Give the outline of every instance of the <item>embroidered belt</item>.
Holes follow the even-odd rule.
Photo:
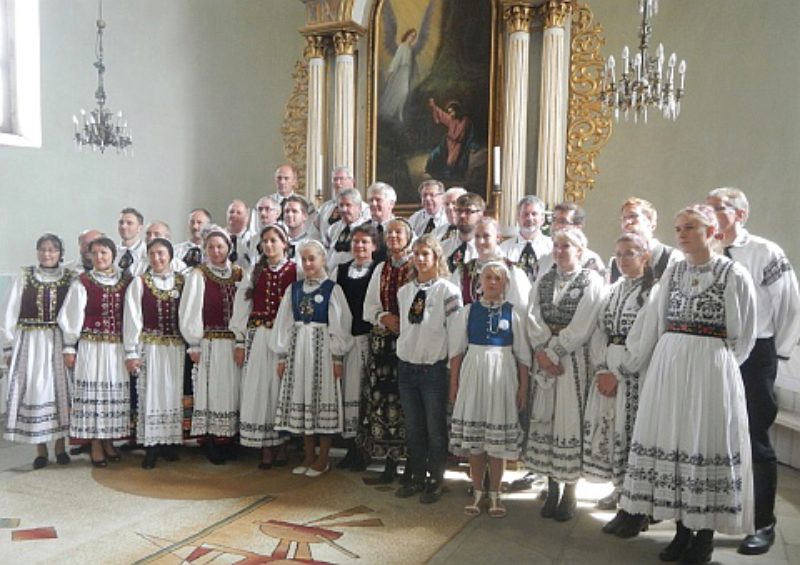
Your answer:
[[[725,327],[711,326],[706,324],[686,322],[668,322],[666,328],[667,332],[702,336],[720,338],[727,338],[727,332]]]
[[[235,339],[235,336],[233,332],[224,330],[209,330],[204,332],[203,339]]]
[[[123,342],[121,336],[113,334],[91,333],[84,331],[80,332],[80,339],[93,342],[119,343]]]
[[[17,324],[18,328],[23,330],[40,329],[52,329],[58,326],[56,321],[49,322],[34,320],[19,320]]]
[[[184,345],[184,341],[182,337],[178,336],[172,336],[143,333],[141,339],[142,342],[146,344],[157,345]]]
[[[608,338],[608,345],[626,345],[627,336],[623,335],[609,335]]]
[[[265,327],[268,329],[272,328],[274,324],[274,320],[265,320],[261,318],[257,318],[248,320],[248,328],[252,328]]]

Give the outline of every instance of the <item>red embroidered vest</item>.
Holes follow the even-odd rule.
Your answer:
[[[174,287],[170,290],[162,290],[156,287],[152,275],[148,273],[142,276],[143,290],[141,301],[143,324],[143,341],[155,341],[147,338],[166,338],[169,343],[175,340],[179,343],[183,341],[179,330],[178,319],[179,303],[185,281],[182,275],[176,274],[174,278]],[[157,344],[163,340],[155,340]]]
[[[25,276],[24,288],[22,293],[18,323],[18,327],[52,327],[57,325],[57,315],[63,305],[73,274],[66,270],[59,280],[45,283],[36,279],[34,275],[34,267],[24,268]]]
[[[258,270],[258,278],[253,289],[252,300],[252,309],[247,326],[254,327],[264,325],[271,329],[281,301],[287,287],[297,280],[297,265],[292,261],[286,261],[282,267],[276,271],[272,271],[268,266]]]
[[[399,315],[399,306],[397,296],[399,288],[405,284],[410,280],[411,264],[410,260],[398,267],[394,267],[390,258],[384,262],[384,266],[381,274],[380,295],[383,311],[391,313],[395,315]]]
[[[80,273],[79,278],[87,293],[87,301],[85,309],[81,338],[96,341],[120,342],[122,334],[123,308],[125,292],[131,280],[130,275],[124,274],[118,282],[112,285],[105,285],[96,280],[91,273]]]
[[[242,270],[240,266],[233,264],[232,275],[227,279],[216,276],[205,264],[198,267],[205,280],[205,288],[203,304],[203,320],[205,332],[224,332],[226,337],[233,338],[233,333],[229,331],[228,325],[233,311],[234,299],[236,291],[236,284],[242,279]]]

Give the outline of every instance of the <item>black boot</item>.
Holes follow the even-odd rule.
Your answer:
[[[155,468],[157,458],[159,454],[159,448],[156,446],[147,446],[146,449],[146,453],[141,465],[142,468],[148,470]]]
[[[381,474],[376,480],[376,484],[391,484],[394,480],[396,476],[397,465],[397,461],[391,458],[387,457],[384,470]]]
[[[225,464],[226,460],[223,453],[221,452],[219,447],[215,443],[213,437],[207,437],[204,446],[205,454],[209,462],[215,465],[221,465]]]
[[[564,485],[564,490],[554,516],[555,520],[561,522],[569,521],[575,516],[577,505],[576,492],[576,483],[569,483]]]
[[[710,529],[704,529],[698,531],[692,540],[688,548],[682,555],[681,563],[690,564],[700,564],[710,562],[713,549],[713,541],[714,531]]]
[[[683,526],[682,521],[676,522],[676,533],[673,539],[667,547],[659,553],[659,560],[666,562],[675,562],[680,560],[691,542],[693,537],[691,530]]]
[[[602,528],[602,533],[612,534],[616,533],[616,531],[625,521],[630,515],[624,510],[620,509],[617,513],[614,518],[605,524]]]
[[[560,495],[559,490],[559,483],[551,478],[548,478],[548,482],[547,495],[544,506],[541,508],[540,515],[544,518],[552,518],[556,515],[556,510],[559,505],[559,499]]]
[[[643,514],[629,514],[623,522],[614,532],[618,537],[626,539],[638,536],[640,532],[646,531],[649,527],[649,518]]]
[[[346,441],[348,448],[346,453],[343,459],[339,461],[336,465],[336,469],[350,469],[354,459],[356,450],[355,441],[351,439]]]

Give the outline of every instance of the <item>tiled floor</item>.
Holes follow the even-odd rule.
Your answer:
[[[658,524],[634,540],[621,540],[600,532],[602,526],[614,513],[594,511],[594,500],[607,492],[607,487],[580,483],[578,493],[581,500],[578,518],[565,524],[543,519],[539,515],[540,502],[535,501],[536,491],[511,495],[505,500],[509,515],[504,519],[493,519],[484,514],[473,519],[432,558],[431,564],[456,563],[460,564],[575,563],[597,565],[623,563],[658,563],[657,554],[672,537],[674,525],[670,523]],[[782,466],[779,473],[778,537],[775,545],[767,555],[756,557],[741,556],[735,552],[739,539],[718,535],[713,559],[716,563],[772,565],[789,563],[800,565],[800,471]],[[0,482],[30,471],[35,451],[33,446],[19,445],[0,440]],[[462,490],[466,483],[454,481],[449,497],[463,497],[466,504],[469,499]],[[415,561],[409,555],[409,564]]]

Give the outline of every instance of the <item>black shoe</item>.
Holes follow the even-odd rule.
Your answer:
[[[430,504],[438,502],[441,498],[443,491],[443,485],[441,480],[429,480],[426,484],[423,492],[420,497],[420,502],[424,504]]]
[[[350,464],[349,469],[350,471],[358,473],[365,471],[369,465],[370,461],[369,455],[361,451],[359,451],[354,457]]]
[[[153,446],[146,448],[146,453],[141,465],[142,468],[147,470],[155,468],[158,455],[158,448]]]
[[[33,469],[36,470],[42,469],[48,465],[48,458],[45,456],[37,456],[34,460],[33,465]]]
[[[356,448],[352,445],[347,451],[343,459],[336,464],[336,468],[344,470],[346,469],[350,469],[355,457]]]
[[[700,530],[694,537],[689,545],[688,549],[684,552],[681,558],[681,563],[688,564],[700,564],[710,562],[713,551],[713,530]]]
[[[56,456],[56,461],[58,465],[67,465],[71,463],[71,459],[69,455],[64,451],[65,452],[57,453]]]
[[[179,460],[179,456],[177,452],[177,445],[166,445],[161,447],[159,455],[166,461],[170,462],[174,462]]]
[[[577,500],[575,494],[575,484],[569,484],[564,486],[564,491],[554,515],[555,520],[561,522],[569,521],[575,517],[577,506]]]
[[[666,562],[675,562],[681,560],[683,556],[693,539],[693,533],[687,528],[683,527],[682,523],[678,522],[675,536],[668,546],[659,553],[659,560]]]
[[[741,554],[748,555],[760,555],[768,552],[775,540],[775,522],[764,528],[758,528],[754,534],[746,536],[739,546],[737,551]]]
[[[614,517],[614,518],[605,524],[602,528],[602,533],[613,534],[616,532],[617,528],[621,526],[628,516],[631,516],[624,510],[620,509]]]
[[[238,444],[231,442],[230,443],[226,443],[220,446],[220,451],[223,458],[227,461],[234,461],[238,460]]]
[[[221,452],[218,446],[213,443],[213,441],[209,441],[205,446],[205,454],[208,461],[215,465],[223,465],[227,462],[224,456]]]
[[[615,489],[611,494],[598,500],[596,504],[595,503],[595,508],[599,510],[617,510],[618,494]]]
[[[410,484],[412,481],[412,476],[410,466],[406,463],[403,473],[400,475],[399,484],[403,486]]]
[[[85,444],[70,448],[69,453],[70,455],[77,456],[83,454],[90,454],[91,444],[88,442]]]
[[[99,460],[95,460],[90,457],[91,463],[93,467],[100,468],[105,468],[109,465],[108,464],[107,460],[104,458]]]
[[[402,486],[395,492],[395,496],[399,498],[408,498],[424,490],[424,485],[416,481],[413,481],[408,484]]]
[[[628,514],[625,520],[616,528],[615,535],[621,538],[626,539],[636,537],[642,532],[648,530],[649,526],[649,521],[647,516],[642,514]]]
[[[375,480],[375,484],[391,484],[394,480],[396,476],[397,463],[391,459],[387,459],[385,465],[383,472]]]
[[[553,518],[559,505],[559,500],[560,496],[559,489],[559,484],[555,481],[551,479],[548,479],[548,487],[546,491],[546,497],[544,505],[539,514],[544,518]]]
[[[528,473],[522,477],[511,482],[508,488],[508,492],[516,492],[521,491],[530,490],[534,484],[541,481],[541,476],[533,473]]]

